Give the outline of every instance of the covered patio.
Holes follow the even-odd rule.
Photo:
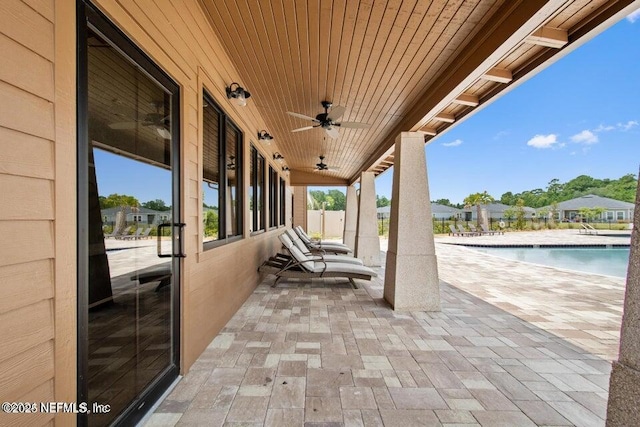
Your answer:
[[[384,266],[377,269],[379,277],[370,282],[360,281],[358,291],[337,279],[292,281],[271,289],[272,277],[267,277],[207,348],[188,373],[148,419],[147,426],[199,425],[265,425],[426,426],[448,425],[515,426],[554,425],[596,426],[605,425],[611,359],[617,357],[624,288],[624,279],[561,270],[490,257],[473,250],[444,243],[436,243],[442,312],[393,311],[383,298]],[[585,244],[575,232],[560,239]],[[526,233],[506,237],[520,242]],[[540,234],[530,233],[532,239],[541,239]]]

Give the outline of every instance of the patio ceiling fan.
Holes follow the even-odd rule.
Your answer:
[[[320,161],[321,162],[317,163],[313,169],[314,172],[331,171],[337,171],[341,169],[339,167],[331,166],[327,165],[324,161],[325,157],[322,155],[319,156]]]
[[[315,118],[302,114],[288,111],[287,114],[313,122],[314,124],[312,125],[292,130],[292,132],[298,132],[320,127],[324,130],[329,137],[334,139],[339,137],[338,127],[357,129],[365,129],[370,127],[370,124],[355,122],[336,122],[344,113],[346,108],[342,106],[336,106],[332,108],[332,103],[328,101],[322,101],[322,105],[324,109],[324,113],[318,114]]]
[[[156,108],[157,112],[147,113],[140,119],[134,119],[129,121],[117,122],[107,125],[112,129],[119,130],[134,129],[139,125],[153,128],[157,133],[160,136],[165,139],[171,139],[171,134],[169,130],[170,122],[170,115],[165,116],[161,113],[159,111],[163,104],[160,102],[155,102],[151,104]]]

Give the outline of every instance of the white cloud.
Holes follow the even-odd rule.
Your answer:
[[[553,147],[557,142],[557,134],[550,134],[548,135],[537,135],[535,136],[527,142],[527,145],[535,148],[539,148],[544,149]]]
[[[598,137],[592,132],[588,130],[584,130],[579,133],[575,135],[571,136],[570,140],[576,143],[582,143],[588,145],[594,144],[598,142]]]
[[[629,22],[634,23],[638,20],[640,20],[640,9],[637,9],[626,17],[626,18]]]
[[[636,126],[638,126],[638,121],[633,120],[632,122],[631,120],[624,124],[622,123],[618,123],[617,125],[621,130],[626,131]]]
[[[464,142],[460,139],[457,139],[451,142],[441,144],[446,147],[455,147],[460,145]]]
[[[610,131],[615,129],[615,126],[607,125],[607,126],[600,124],[597,129],[592,130],[595,132]]]
[[[505,130],[501,131],[500,131],[494,136],[494,140],[497,140],[502,138],[510,134],[509,133],[509,132]]]

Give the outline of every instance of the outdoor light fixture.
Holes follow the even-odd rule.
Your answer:
[[[273,159],[277,161],[278,163],[282,163],[284,160],[284,158],[279,152],[275,152],[273,155]]]
[[[234,82],[230,86],[226,88],[226,94],[229,99],[235,99],[237,104],[240,106],[246,106],[246,100],[251,97],[251,94],[239,85],[238,83]],[[235,84],[235,89],[233,88]]]
[[[290,170],[290,168],[286,165],[282,167],[282,171],[288,173]]]
[[[274,138],[265,130],[262,130],[258,132],[258,139],[266,145],[268,145],[272,142],[270,141]]]

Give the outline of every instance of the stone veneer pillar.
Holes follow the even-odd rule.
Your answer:
[[[636,197],[635,209],[625,296],[621,332],[619,356],[619,360],[613,363],[613,368],[610,379],[609,395],[606,426],[611,427],[640,426],[640,180]]]
[[[393,185],[389,233],[389,244],[386,260],[384,290],[384,297],[395,310],[411,310],[440,311],[440,299],[439,282],[435,249],[424,145],[424,135],[417,132],[403,132],[396,139],[394,159]]]
[[[345,219],[343,235],[343,243],[353,250],[355,250],[355,245],[358,215],[358,198],[356,190],[354,186],[351,185],[347,187],[346,196],[346,204]]]
[[[378,233],[375,182],[375,176],[373,172],[362,172],[360,179],[360,193],[358,203],[358,209],[355,250],[355,256],[363,261],[365,266],[376,267],[381,265],[380,252],[380,243]]]
[[[293,210],[292,214],[293,226],[301,226],[305,230],[307,230],[307,186],[295,186],[293,196]]]

